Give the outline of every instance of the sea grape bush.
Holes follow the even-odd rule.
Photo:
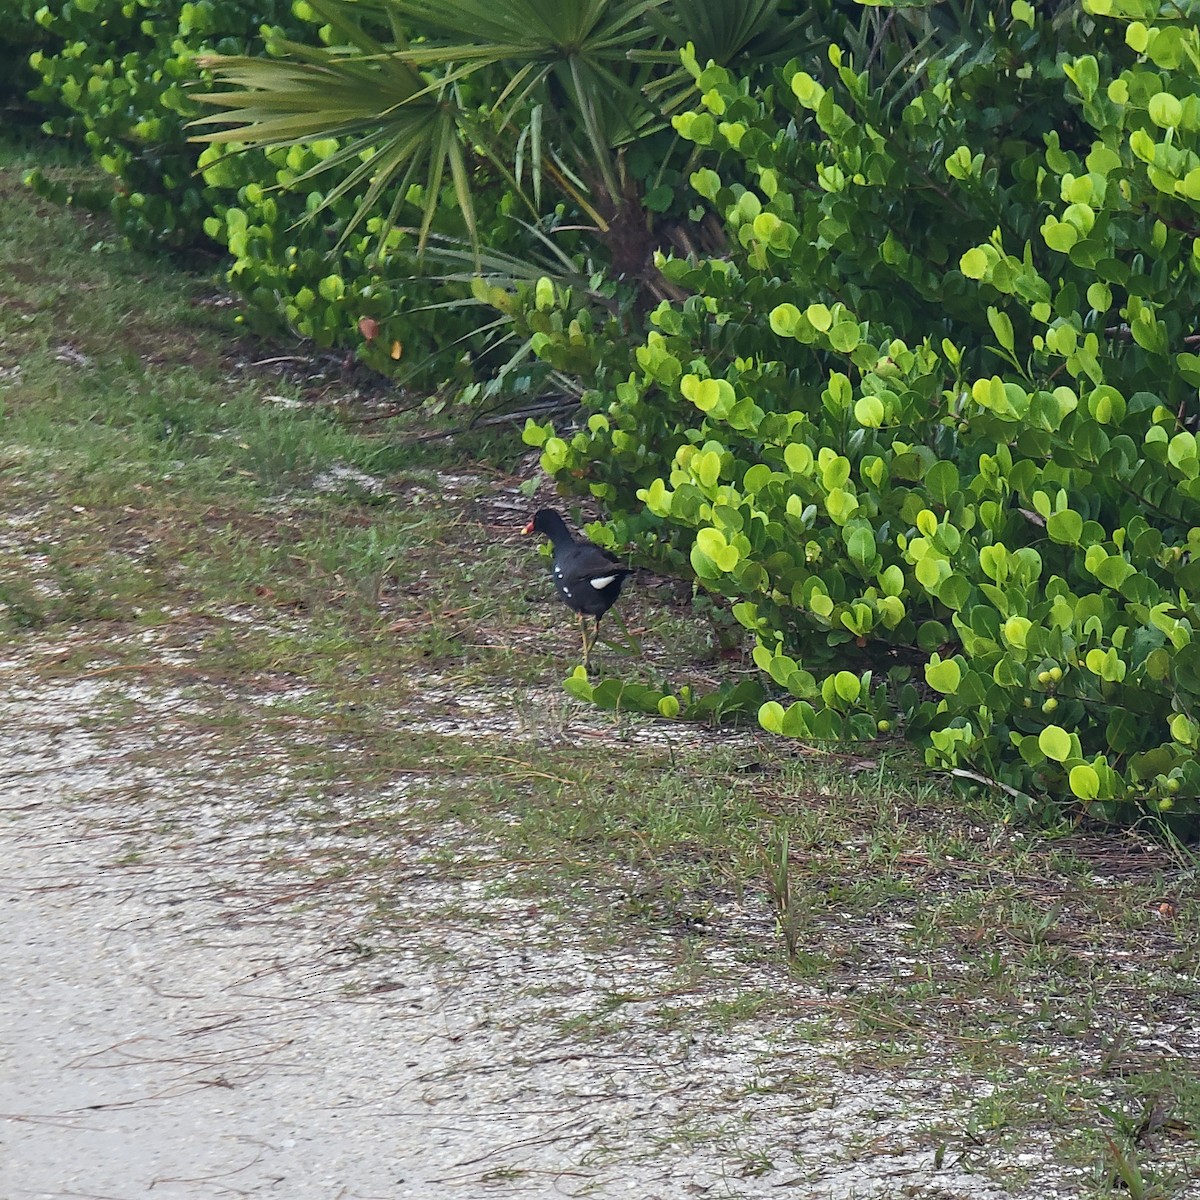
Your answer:
[[[29,59],[41,82],[32,94],[48,106],[47,132],[81,141],[115,182],[108,204],[123,233],[142,243],[182,247],[203,239],[202,222],[212,211],[212,196],[196,174],[197,147],[187,144],[186,122],[198,112],[187,91],[200,77],[193,59],[200,50],[239,54],[263,45],[266,35],[304,38],[306,26],[292,15],[290,0],[70,0],[62,4],[33,6],[32,18],[43,39]],[[60,186],[37,174],[31,180],[40,191],[61,200],[69,198]],[[31,7],[24,1],[17,25]]]
[[[471,387],[484,338],[474,337],[480,321],[460,307],[470,286],[436,282],[413,252],[413,238],[396,229],[380,247],[376,219],[339,247],[339,237],[356,205],[348,195],[314,221],[307,220],[339,180],[299,181],[333,149],[333,140],[275,150],[235,152],[228,146],[202,148],[189,140],[188,123],[202,112],[191,96],[205,77],[195,61],[203,53],[237,54],[257,51],[284,38],[317,43],[324,32],[314,14],[288,0],[76,0],[57,7],[23,0],[18,27],[35,49],[27,55],[41,82],[32,95],[47,108],[46,130],[84,144],[113,181],[111,191],[75,191],[36,172],[29,180],[41,193],[62,201],[106,204],[123,232],[137,243],[182,248],[219,244],[233,256],[227,279],[246,301],[245,320],[260,333],[290,332],[323,347],[352,348],[370,366],[421,385]],[[505,198],[495,189],[482,189],[482,219],[500,222]],[[437,231],[461,234],[461,222],[452,203],[440,206]]]
[[[896,727],[921,743],[930,765],[997,782],[1023,809],[1061,802],[1116,821],[1148,814],[1195,830],[1200,812],[1200,354],[1200,30],[1196,18],[1145,0],[1085,0],[1089,19],[1068,31],[1018,0],[998,16],[989,52],[895,104],[834,47],[821,80],[793,63],[770,93],[754,95],[725,70],[693,64],[703,108],[675,118],[680,135],[720,152],[754,188],[731,185],[713,168],[695,173],[692,186],[724,213],[735,250],[727,259],[662,264],[691,298],[655,311],[655,328],[630,362],[597,345],[592,365],[624,379],[591,396],[588,424],[570,439],[531,423],[526,432],[550,471],[603,497],[615,511],[613,541],[632,535],[668,562],[685,556],[700,583],[735,600],[734,614],[756,636],[755,660],[784,694],[758,711],[765,729],[802,738],[867,738]],[[562,335],[539,343],[550,360],[566,352]]]
[[[946,18],[918,7],[895,22],[849,0],[767,0],[748,6],[686,3],[586,5],[540,4],[550,28],[592,27],[595,37],[578,44],[569,35],[554,53],[565,60],[547,77],[560,78],[567,57],[608,64],[630,89],[610,112],[611,85],[590,96],[555,84],[546,95],[510,87],[515,62],[544,62],[539,21],[497,41],[494,22],[466,57],[484,71],[463,73],[459,30],[471,35],[473,4],[450,4],[438,12],[416,5],[254,0],[73,0],[60,5],[18,0],[13,26],[0,34],[0,46],[31,47],[51,130],[83,140],[114,180],[110,191],[32,176],[42,193],[92,206],[107,204],[128,236],[143,243],[189,248],[207,231],[236,252],[232,281],[249,302],[247,316],[259,329],[285,328],[323,344],[357,351],[373,366],[423,386],[452,383],[464,398],[535,390],[548,371],[520,361],[520,326],[502,301],[503,315],[467,329],[470,291],[461,278],[440,282],[405,237],[374,254],[344,234],[358,200],[388,208],[364,178],[343,194],[349,170],[369,164],[370,146],[319,180],[304,176],[329,158],[321,149],[346,128],[335,107],[305,150],[240,155],[237,163],[206,156],[202,175],[184,132],[211,53],[321,57],[320,43],[338,47],[325,64],[341,63],[348,44],[366,45],[370,61],[376,35],[390,43],[403,24],[429,82],[435,78],[441,45],[463,119],[465,166],[454,187],[409,188],[401,214],[434,216],[435,240],[477,233],[493,260],[484,295],[499,277],[520,278],[549,251],[562,282],[583,282],[596,314],[614,313],[622,338],[641,327],[646,297],[664,294],[645,256],[654,244],[714,245],[712,211],[681,190],[699,147],[682,143],[661,115],[674,110],[682,76],[672,48],[687,40],[689,22],[699,43],[729,54],[759,81],[789,52],[811,53],[834,28],[878,61],[909,58],[917,45],[932,59],[953,42],[955,25],[989,20],[986,7],[969,0]],[[620,220],[601,220],[579,192],[583,175],[612,201],[620,192]],[[638,31],[633,55],[596,32],[609,20]],[[481,207],[477,222],[463,222],[460,191],[467,180]],[[384,126],[390,101],[368,86],[363,114],[369,126],[378,102]],[[525,191],[524,222],[511,219]],[[601,153],[574,156],[582,141]],[[297,193],[280,200],[278,183]],[[448,351],[428,363],[432,349]]]
[[[471,301],[470,282],[446,282],[417,251],[416,233],[394,225],[381,240],[381,217],[369,218],[347,238],[342,237],[357,204],[354,195],[331,197],[327,208],[316,214],[338,182],[326,176],[304,177],[339,148],[334,138],[305,145],[241,153],[224,145],[209,145],[200,155],[199,166],[213,194],[213,213],[204,220],[204,231],[227,248],[233,260],[226,278],[246,302],[245,318],[250,327],[269,334],[282,327],[322,347],[354,347],[359,360],[382,372],[428,388],[447,383],[468,388],[481,367],[496,367],[501,351],[487,355],[488,337],[479,335],[481,305]],[[480,215],[498,226],[507,221],[505,193],[481,190]],[[461,219],[451,202],[440,207],[433,232],[461,237]]]

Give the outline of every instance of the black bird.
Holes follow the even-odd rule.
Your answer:
[[[540,532],[549,538],[554,548],[552,578],[563,601],[578,614],[583,638],[584,669],[590,672],[590,655],[598,636],[600,620],[618,598],[626,576],[632,573],[632,569],[622,565],[612,553],[588,541],[577,541],[571,535],[561,515],[553,509],[540,509],[524,528],[523,533]],[[586,616],[594,617],[594,630],[589,641]]]

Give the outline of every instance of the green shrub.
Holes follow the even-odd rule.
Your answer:
[[[81,139],[115,182],[105,201],[126,233],[140,241],[182,248],[209,232],[234,250],[233,282],[249,302],[248,318],[259,329],[287,328],[325,345],[356,349],[370,364],[422,386],[480,376],[462,395],[536,391],[552,372],[521,358],[506,302],[492,326],[469,315],[470,290],[461,263],[448,282],[412,254],[408,235],[379,250],[344,236],[361,204],[385,213],[399,192],[385,178],[430,161],[411,178],[433,181],[402,193],[412,202],[396,214],[430,220],[434,239],[478,236],[490,259],[482,294],[492,295],[496,280],[522,278],[540,257],[593,298],[596,317],[612,314],[622,335],[637,327],[664,282],[648,261],[655,244],[711,245],[712,212],[683,191],[698,147],[683,144],[662,117],[674,108],[685,78],[673,48],[692,39],[763,78],[788,50],[809,53],[836,27],[886,71],[917,53],[954,45],[958,23],[986,23],[987,7],[963,0],[950,19],[921,7],[885,16],[847,0],[758,0],[741,8],[716,0],[668,2],[648,13],[632,0],[608,6],[541,4],[531,23],[465,0],[438,11],[393,0],[387,15],[408,27],[421,56],[416,65],[379,58],[376,40],[397,38],[378,6],[331,0],[290,6],[283,0],[77,0],[52,8],[21,0],[16,33],[42,41],[34,56],[52,131]],[[196,55],[219,54],[238,80],[272,79],[268,138],[299,136],[297,121],[327,147],[337,135],[343,157],[288,148],[267,158],[257,151],[234,160],[205,154],[203,177],[183,130],[201,79]],[[295,87],[299,63],[320,66],[313,91],[302,87],[285,131],[279,129],[280,79]],[[42,193],[95,206],[97,196],[34,176]],[[522,197],[536,232],[511,218]],[[533,71],[529,89],[509,86],[517,71]],[[478,41],[464,72],[461,49],[464,38]],[[324,162],[335,166],[319,183],[306,173]],[[409,132],[388,143],[390,120]],[[346,118],[350,99],[360,106],[362,120]],[[463,196],[476,197],[464,222]],[[339,103],[328,102],[335,79]],[[397,107],[395,85],[407,99]]]
[[[202,222],[212,211],[214,197],[196,174],[198,148],[188,144],[184,125],[197,113],[187,89],[200,78],[192,59],[201,49],[234,54],[263,46],[267,26],[301,38],[306,27],[292,17],[290,0],[73,0],[62,5],[38,7],[33,17],[47,45],[33,52],[30,60],[41,81],[32,96],[48,106],[47,132],[82,142],[114,181],[109,207],[123,232],[142,243],[183,248],[203,239]],[[40,175],[31,180],[39,190],[60,200],[71,198]]]
[[[200,166],[216,200],[204,230],[228,248],[233,260],[226,278],[247,303],[245,321],[258,331],[273,332],[282,327],[323,347],[353,347],[360,359],[377,370],[424,389],[448,382],[461,389],[473,387],[477,374],[499,375],[511,347],[503,337],[490,337],[485,307],[473,299],[470,280],[446,279],[444,270],[418,251],[414,232],[393,225],[380,243],[382,218],[371,217],[348,238],[340,238],[358,202],[353,192],[331,198],[316,220],[312,219],[338,183],[327,176],[305,177],[339,147],[335,138],[308,145],[237,153],[222,145],[209,145],[200,156]],[[522,230],[508,216],[508,195],[496,188],[481,191],[480,212],[497,238],[515,242]],[[433,226],[436,236],[463,237],[462,219],[449,197]],[[535,360],[525,370],[543,376],[546,369]],[[509,388],[519,391],[523,381],[504,377]]]
[[[289,331],[320,346],[354,349],[363,362],[426,388],[447,381],[467,387],[481,365],[494,373],[504,361],[502,348],[489,354],[489,337],[477,336],[481,322],[467,282],[444,284],[412,252],[412,238],[394,230],[381,250],[378,219],[344,244],[338,242],[358,199],[351,190],[314,221],[306,220],[338,185],[338,175],[315,182],[300,178],[330,152],[330,144],[238,153],[190,143],[187,123],[200,113],[190,94],[203,78],[194,61],[199,53],[250,53],[283,36],[316,42],[323,33],[315,21],[292,16],[290,0],[91,0],[58,8],[30,7],[24,28],[41,34],[42,47],[31,56],[42,82],[33,95],[47,105],[46,131],[84,143],[114,182],[111,192],[72,192],[38,173],[30,178],[39,191],[61,201],[107,204],[125,235],[143,244],[184,248],[215,240],[233,256],[227,279],[246,302],[245,321],[259,332]],[[504,220],[502,192],[482,188],[481,213],[495,228]],[[462,223],[452,202],[439,206],[438,234],[462,235]],[[528,374],[546,374],[536,363]]]
[[[1000,784],[1025,811],[1053,800],[1117,821],[1148,812],[1185,827],[1200,811],[1200,456],[1196,433],[1200,291],[1200,35],[1195,18],[1157,21],[1145,0],[1089,0],[1098,22],[1054,23],[1018,1],[967,67],[933,77],[901,106],[833,49],[823,81],[791,64],[777,89],[757,97],[722,69],[696,70],[704,109],[675,119],[682,136],[721,152],[755,188],[727,185],[721,171],[697,171],[692,186],[723,211],[737,251],[728,259],[663,266],[692,297],[654,312],[655,329],[630,361],[594,338],[586,347],[593,368],[621,381],[591,397],[587,426],[568,439],[531,424],[546,469],[568,483],[579,479],[617,511],[612,540],[638,535],[650,555],[690,566],[703,585],[736,599],[736,617],[757,636],[755,660],[786,694],[759,711],[766,729],[806,738],[869,738],[898,727],[925,746],[929,764]],[[570,338],[553,329],[537,343],[550,361],[562,362]]]

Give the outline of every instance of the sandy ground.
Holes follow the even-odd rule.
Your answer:
[[[9,663],[0,737],[0,1023],[6,1044],[0,1086],[0,1199],[269,1196],[316,1200],[418,1197],[815,1197],[989,1198],[1011,1193],[962,1167],[952,1147],[938,1171],[928,1127],[970,1102],[952,1085],[840,1073],[828,1051],[789,1038],[786,1024],[750,1021],[725,1034],[704,1021],[667,1028],[655,1015],[677,981],[678,939],[652,938],[637,952],[587,954],[567,923],[492,894],[477,877],[429,867],[428,845],[395,843],[370,853],[328,815],[338,804],[355,814],[419,801],[414,795],[351,796],[331,785],[320,820],[294,793],[283,756],[248,783],[231,781],[202,737],[172,731],[177,715],[197,703],[98,682],[23,684]],[[618,992],[628,998],[603,1034],[580,1038],[568,1018],[598,1011]],[[744,979],[732,965],[714,972],[713,994],[771,981]],[[388,921],[363,917],[381,889],[388,893]]]

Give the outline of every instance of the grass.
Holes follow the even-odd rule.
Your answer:
[[[965,1127],[929,1122],[917,1141],[1021,1190],[1053,1185],[1082,1196],[1182,1197],[1199,1166],[1199,963],[1195,861],[1138,838],[1013,828],[992,799],[961,800],[891,747],[822,751],[744,734],[670,738],[667,724],[589,711],[566,699],[559,683],[578,653],[575,626],[552,600],[543,565],[516,533],[522,521],[520,448],[493,444],[485,466],[460,442],[413,440],[410,428],[354,419],[365,403],[359,382],[308,369],[287,375],[276,351],[239,336],[213,280],[121,246],[103,220],[39,204],[18,182],[35,157],[50,174],[84,170],[55,151],[9,143],[0,155],[0,493],[9,525],[0,538],[0,620],[11,657],[47,679],[131,681],[192,697],[146,753],[181,752],[192,737],[223,750],[228,786],[252,788],[264,756],[285,756],[307,827],[354,844],[422,846],[425,863],[532,906],[598,952],[618,953],[652,938],[674,939],[670,987],[634,979],[560,1022],[577,1039],[617,1037],[631,1006],[649,1005],[661,1031],[766,1029],[775,1070],[753,1091],[811,1097],[821,1082],[790,1062],[814,1042],[845,1072],[885,1073],[970,1097]],[[621,604],[645,654],[637,662],[602,644],[599,661],[609,669],[707,686],[742,668],[718,663],[714,625],[651,581]],[[318,868],[330,879],[396,870],[386,850],[368,858],[334,849]],[[394,915],[382,882],[360,954],[384,953]],[[136,723],[136,705],[96,713],[99,723]],[[356,797],[354,821],[330,797],[348,790]],[[769,1167],[747,1151],[748,1174]]]

